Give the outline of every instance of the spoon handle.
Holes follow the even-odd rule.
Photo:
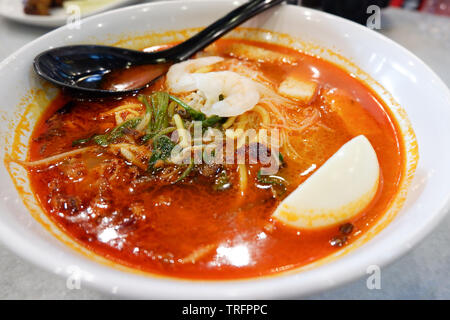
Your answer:
[[[250,0],[229,13],[204,29],[192,37],[180,44],[166,50],[160,51],[161,57],[158,62],[177,62],[186,60],[199,51],[203,49],[213,42],[218,39],[231,30],[258,14],[268,9],[280,4],[286,0]],[[151,58],[154,60],[155,56]]]

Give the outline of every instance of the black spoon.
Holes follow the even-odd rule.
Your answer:
[[[58,47],[39,54],[34,61],[34,68],[37,74],[46,80],[77,94],[93,96],[105,96],[117,94],[132,93],[144,88],[165,73],[170,64],[186,60],[234,28],[256,15],[283,2],[285,0],[251,0],[232,11],[197,34],[184,42],[168,49],[155,52],[144,52],[113,47],[94,45],[81,45]],[[159,65],[154,72],[143,72],[152,76],[143,83],[136,83],[134,87],[123,87],[105,88],[105,83],[112,74],[133,68],[144,68],[149,65]]]

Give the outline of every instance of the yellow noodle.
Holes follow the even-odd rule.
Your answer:
[[[263,124],[268,125],[270,124],[270,116],[266,109],[259,105],[257,105],[252,109],[260,115],[261,119]]]
[[[217,246],[214,244],[209,244],[200,247],[195,250],[187,256],[182,259],[181,258],[181,263],[194,263],[206,255],[212,252]]]
[[[245,113],[239,116],[238,115],[236,126],[237,129],[244,129],[248,121],[248,115],[249,114]]]
[[[231,128],[230,127],[232,126],[236,119],[236,116],[232,116],[234,117],[229,117],[226,122],[221,126],[225,129]]]
[[[45,158],[40,160],[34,161],[28,161],[14,160],[14,159],[11,161],[17,163],[26,167],[31,167],[35,166],[48,165],[67,158],[75,156],[82,153],[91,151],[99,148],[96,146],[89,146],[91,147],[87,147],[74,150],[62,153]]]
[[[140,168],[141,169],[146,170],[148,166],[138,159],[138,158],[135,154],[145,157],[149,155],[150,151],[144,147],[137,146],[133,144],[123,143],[120,144],[110,145],[109,148],[114,151],[114,150],[118,150],[123,157],[134,165]]]
[[[240,128],[236,128],[238,129],[227,129],[225,132],[226,137],[230,139],[238,139],[240,137],[244,134],[244,130]]]
[[[245,164],[238,164],[239,175],[240,179],[240,187],[241,195],[244,195],[244,193],[247,187],[248,181],[248,176],[247,169]]]
[[[115,113],[127,110],[127,111],[131,112],[131,110],[136,111],[133,109],[137,109],[142,107],[142,105],[141,104],[133,103],[128,103],[124,104],[114,108],[102,113],[100,113],[100,116],[104,116],[111,115]]]
[[[295,160],[300,160],[301,158],[301,156],[300,156],[292,145],[288,136],[286,135],[288,135],[284,130],[283,133],[284,136],[283,141],[283,146],[286,148],[282,150],[285,150],[288,156],[289,157]]]

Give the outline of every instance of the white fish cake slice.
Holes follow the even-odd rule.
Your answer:
[[[282,95],[286,97],[301,101],[305,103],[310,103],[316,94],[318,86],[316,82],[298,79],[294,77],[289,76],[279,85],[278,92]]]

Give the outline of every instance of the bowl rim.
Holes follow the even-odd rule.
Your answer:
[[[214,298],[259,298],[268,296],[267,291],[273,291],[269,296],[276,297],[284,297],[302,294],[310,294],[343,284],[363,275],[360,266],[365,262],[359,262],[359,266],[353,264],[343,272],[338,266],[341,259],[333,262],[337,267],[328,270],[329,278],[339,279],[333,282],[317,282],[322,266],[299,273],[303,274],[309,274],[311,279],[304,279],[300,282],[295,281],[299,274],[290,274],[269,278],[256,278],[237,280],[204,281],[151,277],[147,277],[147,290],[127,287],[121,288],[117,295],[131,297],[164,298],[184,298],[188,297],[210,299],[213,293]],[[9,229],[0,223],[0,240],[8,249],[36,265],[51,272],[55,272],[60,264],[54,260],[60,250],[47,244],[43,241],[28,241],[18,233]],[[393,247],[390,256],[383,255],[377,260],[377,264],[381,267],[391,262],[407,252],[427,235],[443,219],[450,208],[450,189],[446,198],[430,219],[413,233],[406,235],[404,240],[410,245]],[[295,6],[295,10],[312,12],[312,14],[322,16],[335,23],[342,23],[352,28],[359,28],[394,47],[422,67],[442,90],[444,94],[450,99],[450,91],[441,79],[423,61],[408,50],[387,37],[348,20],[312,9]],[[91,270],[95,276],[93,280],[86,279],[86,285],[111,293],[111,285],[107,282],[112,278],[129,277],[135,285],[143,281],[141,276],[128,273],[124,275],[122,271],[110,268],[82,257],[76,259],[69,257],[86,270]],[[85,22],[100,20],[107,16],[148,7],[168,6],[187,3],[183,1],[172,1],[168,2],[155,2],[136,5],[110,11],[83,19]],[[0,73],[5,66],[14,61],[16,56],[41,41],[51,38],[56,34],[65,30],[68,26],[63,26],[34,40],[12,54],[0,63]],[[370,261],[370,256],[367,252],[359,255],[363,261]],[[208,3],[208,0],[195,0],[191,3]],[[153,292],[153,287],[157,288],[158,292]],[[230,4],[230,2],[222,0],[221,2]]]

